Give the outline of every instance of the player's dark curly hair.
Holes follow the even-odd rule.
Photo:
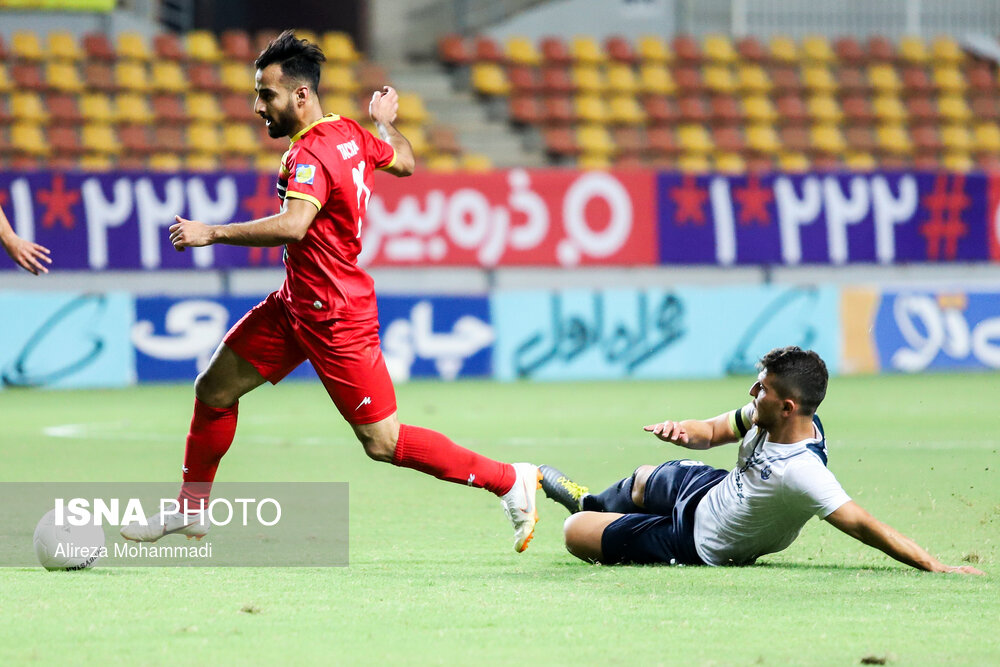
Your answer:
[[[761,358],[759,365],[771,377],[777,391],[783,396],[792,398],[799,403],[802,413],[813,414],[825,397],[828,383],[828,372],[825,363],[815,351],[804,350],[797,346],[788,346],[771,350]]]
[[[263,69],[272,64],[277,63],[281,65],[283,75],[293,81],[305,83],[315,92],[318,88],[320,77],[320,65],[327,60],[320,47],[304,39],[297,39],[292,30],[285,30],[268,44],[266,48],[260,53],[253,65],[258,69]]]

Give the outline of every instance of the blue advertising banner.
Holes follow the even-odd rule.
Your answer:
[[[127,294],[0,293],[0,312],[4,313],[4,324],[0,328],[0,387],[90,388],[127,386],[135,381],[133,349],[127,337],[134,310],[132,296]]]
[[[794,344],[815,349],[826,361],[832,373],[838,369],[840,353],[839,300],[837,288],[806,289],[771,286],[716,288],[683,287],[670,290],[571,290],[562,292],[522,291],[497,292],[490,300],[497,338],[494,366],[496,379],[583,380],[637,378],[643,379],[717,377],[729,374],[753,375],[757,358],[774,347]]]
[[[660,259],[663,264],[772,264],[776,265],[974,261],[989,261],[987,177],[983,174],[921,173],[875,173],[867,174],[834,174],[713,176],[659,174],[657,189]]]
[[[928,370],[969,370],[1000,369],[1000,291],[944,291],[908,290],[883,292],[877,306],[871,335],[878,366],[882,371],[917,372]]]
[[[379,297],[381,335],[385,360],[395,381],[404,381],[412,377],[436,377],[450,380],[460,376],[487,376],[491,373],[493,331],[490,323],[487,297],[408,297]],[[155,297],[136,299],[136,320],[131,330],[131,339],[135,349],[137,378],[140,382],[193,380],[206,366],[228,329],[264,297],[181,298]],[[316,379],[311,364],[307,362],[291,373],[290,378]]]

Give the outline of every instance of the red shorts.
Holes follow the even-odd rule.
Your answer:
[[[295,318],[287,309],[276,293],[272,293],[237,322],[224,338],[224,343],[242,358],[252,364],[265,379],[275,385],[308,358],[328,393],[345,419],[352,424],[370,424],[381,420],[396,412],[395,392],[379,345],[377,317],[364,320],[334,320],[311,322]]]

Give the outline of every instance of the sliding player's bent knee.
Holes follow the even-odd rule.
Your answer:
[[[633,504],[641,508],[645,507],[644,500],[646,484],[648,479],[656,469],[656,466],[648,465],[638,467],[633,475],[633,482],[631,495]]]
[[[578,558],[590,562],[600,562],[602,557],[601,550],[601,536],[603,532],[603,526],[600,531],[595,532],[593,523],[590,519],[591,512],[580,512],[569,516],[564,523],[564,539],[566,547],[569,553]]]

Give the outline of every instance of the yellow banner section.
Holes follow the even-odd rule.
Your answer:
[[[879,364],[874,341],[873,328],[881,296],[879,290],[872,288],[851,288],[843,288],[841,295],[841,318],[843,338],[842,362],[840,372],[844,374],[853,374],[874,373],[879,371]]]
[[[58,11],[81,11],[110,12],[115,8],[116,0],[0,0],[0,8]]]

